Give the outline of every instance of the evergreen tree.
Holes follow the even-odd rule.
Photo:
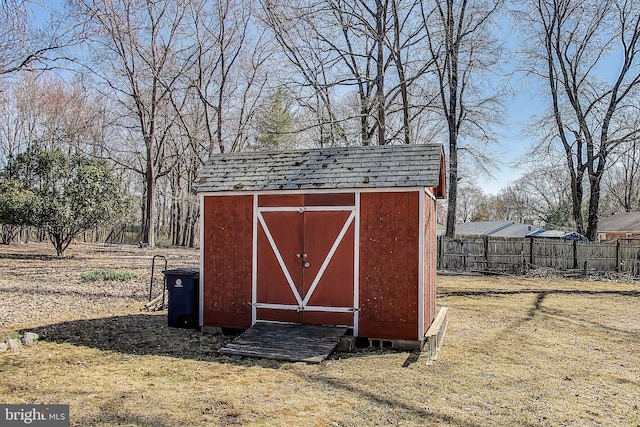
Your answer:
[[[259,114],[257,118],[257,134],[255,138],[255,149],[262,150],[274,151],[293,148],[295,144],[295,139],[293,133],[293,116],[291,112],[291,102],[286,92],[283,88],[278,88],[274,93],[270,101]]]

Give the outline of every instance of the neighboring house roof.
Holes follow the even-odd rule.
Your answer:
[[[568,240],[587,241],[588,239],[584,236],[581,235],[576,232],[572,231],[550,230],[539,230],[534,232],[527,235],[526,237],[539,238],[557,239],[564,240]]]
[[[532,225],[518,223],[514,223],[508,226],[501,229],[490,235],[492,237],[518,238],[526,237],[529,234],[533,232],[539,231],[540,229]]]
[[[518,223],[514,221],[481,221],[477,222],[472,222],[460,223],[456,225],[456,236],[485,236],[511,238],[525,237],[526,235],[539,230],[539,228],[531,225]]]
[[[600,219],[598,226],[598,231],[605,233],[607,232],[612,233],[640,233],[640,212],[626,212],[615,214],[609,217]]]
[[[195,191],[200,192],[262,191],[277,190],[355,189],[405,187],[435,187],[438,198],[445,195],[444,152],[441,144],[412,144],[410,145],[395,145],[352,147],[340,147],[270,152],[248,152],[212,155],[206,163],[193,184]]]
[[[491,235],[516,223],[513,221],[478,221],[476,222],[468,222],[456,224],[455,235],[475,236],[480,236]]]

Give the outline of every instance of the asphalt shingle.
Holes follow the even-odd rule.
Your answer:
[[[342,189],[413,187],[437,187],[440,182],[443,147],[439,144],[416,144],[357,147],[342,147],[270,152],[248,152],[212,155],[209,159],[196,179],[193,186],[196,192],[266,191],[273,190]]]

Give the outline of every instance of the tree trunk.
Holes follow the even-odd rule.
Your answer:
[[[195,247],[197,232],[199,224],[199,214],[197,208],[196,210],[191,221],[189,236],[189,241],[188,246],[191,248]]]
[[[145,183],[146,189],[145,212],[144,224],[145,228],[143,238],[143,243],[152,248],[155,247],[155,211],[156,213],[155,204],[155,173],[152,163],[153,157],[153,153],[150,146],[148,146],[147,153],[147,166]]]
[[[175,231],[175,235],[173,240],[173,244],[177,245],[181,245],[182,236],[184,233],[184,228],[186,225],[183,218],[182,211],[183,200],[181,198],[175,202],[175,224],[176,222]]]
[[[578,173],[574,175],[575,183],[572,183],[572,187],[575,186],[575,192],[572,191],[573,197],[573,201],[572,205],[573,211],[573,215],[576,227],[576,232],[580,234],[584,234],[584,224],[582,212],[582,202],[584,195],[584,185],[583,187],[584,172],[578,170]]]
[[[400,90],[402,102],[403,134],[404,144],[411,144],[410,127],[410,119],[409,115],[410,107],[409,103],[408,84],[404,69],[404,64],[401,56],[402,52],[400,40],[401,34],[401,27],[399,15],[397,8],[397,1],[392,2],[394,25],[394,55],[400,86]]]
[[[376,12],[377,51],[376,70],[376,92],[377,110],[378,132],[378,145],[386,145],[386,140],[385,100],[384,87],[384,69],[385,65],[384,54],[384,43],[385,31],[384,20],[386,15],[382,1],[376,0],[377,11]]]
[[[361,108],[360,106],[360,126],[362,142],[362,146],[367,146],[371,145],[371,141],[369,133],[368,115],[369,113],[368,109],[365,106],[366,98],[362,92],[360,95]]]
[[[449,171],[448,194],[448,207],[447,214],[446,237],[453,238],[455,233],[457,202],[458,165],[457,146],[457,135],[450,125],[449,136]]]
[[[52,243],[56,251],[58,257],[63,258],[64,258],[64,252],[66,248],[66,246],[63,237],[61,233],[53,232],[48,232],[49,239]]]
[[[586,237],[591,241],[596,241],[598,236],[597,234],[598,228],[598,218],[599,220],[598,212],[600,200],[600,195],[601,179],[598,177],[594,177],[590,180],[591,188],[589,201],[588,218]]]
[[[193,210],[192,204],[187,201],[186,206],[186,211],[183,229],[182,238],[180,244],[186,248],[189,244],[188,240],[190,235],[190,231],[192,227],[192,208]]]

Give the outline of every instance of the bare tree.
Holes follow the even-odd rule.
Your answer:
[[[66,153],[80,153],[93,156],[94,139],[99,130],[102,113],[98,100],[76,83],[67,82],[51,73],[38,74],[25,74],[15,79],[8,89],[0,110],[0,158],[5,160],[27,150],[32,145],[44,150],[58,149]]]
[[[456,222],[459,223],[473,221],[481,221],[488,220],[488,212],[482,213],[481,211],[488,203],[489,198],[476,183],[465,183],[459,187],[459,207]]]
[[[530,210],[528,209],[527,202],[530,198],[528,194],[520,189],[517,185],[510,185],[501,189],[497,195],[492,199],[492,219],[497,220],[511,220],[523,223],[534,219]]]
[[[356,5],[336,0],[325,2],[301,1],[294,4],[272,0],[262,0],[263,21],[271,28],[284,56],[297,73],[284,78],[291,92],[297,94],[301,104],[312,108],[316,114],[317,123],[322,129],[331,131],[340,120],[336,114],[331,88],[342,85],[353,88],[358,92],[359,105],[360,139],[363,145],[368,145],[374,131],[370,125],[374,84],[368,73],[372,66],[372,47],[367,44],[363,45],[351,31],[358,16],[355,11]],[[322,138],[321,143],[328,139],[332,146],[336,138]]]
[[[256,25],[253,15],[254,6],[250,0],[192,0],[188,7],[188,18],[193,31],[189,37],[193,43],[195,50],[192,69],[182,77],[186,79],[187,93],[194,91],[201,116],[202,127],[208,143],[208,153],[231,151],[239,151],[246,145],[249,126],[267,79],[266,67],[272,50],[262,28]]]
[[[640,89],[640,75],[637,71],[640,34],[640,4],[632,0],[565,0],[561,1],[525,0],[517,13],[517,20],[523,24],[524,39],[530,42],[527,53],[530,58],[528,72],[546,81],[551,108],[550,117],[553,123],[541,142],[546,150],[559,146],[564,154],[566,167],[569,172],[573,215],[577,232],[594,241],[597,237],[598,218],[602,181],[610,155],[622,143],[636,136],[638,130],[630,130],[625,121],[638,115],[637,105],[630,100]],[[583,207],[586,192],[587,198],[586,234]],[[611,67],[611,62],[620,56],[619,66]]]
[[[500,48],[494,41],[489,31],[494,23],[493,19],[502,6],[503,1],[465,0],[432,0],[421,4],[421,11],[427,34],[426,45],[434,60],[439,98],[438,108],[447,123],[448,158],[448,210],[446,234],[449,238],[454,236],[457,213],[459,170],[459,150],[464,149],[473,152],[472,140],[485,142],[492,139],[490,126],[499,121],[498,113],[500,105],[495,95],[486,84],[481,88],[478,83],[492,67],[496,66],[499,58]],[[481,165],[483,158],[479,152],[474,152],[472,158],[476,157]],[[461,140],[464,136],[468,142],[465,146],[461,145]]]
[[[0,76],[5,76],[21,71],[48,70],[60,65],[55,63],[64,62],[68,59],[65,55],[67,48],[77,46],[81,41],[81,36],[78,30],[81,25],[73,26],[59,11],[50,9],[52,5],[45,1],[31,0],[3,0],[0,4]]]
[[[269,78],[269,61],[273,51],[263,29],[255,22],[253,6],[251,0],[191,0],[185,3],[186,10],[185,25],[188,29],[182,40],[192,48],[183,51],[181,57],[185,64],[190,64],[177,78],[175,85],[169,93],[169,99],[176,115],[176,126],[171,130],[172,137],[167,144],[167,152],[175,161],[169,174],[161,179],[162,192],[159,196],[159,222],[169,234],[169,240],[174,244],[193,246],[197,234],[198,212],[198,202],[191,192],[191,185],[206,158],[215,152],[241,151],[248,145],[252,132],[252,122]]]
[[[619,154],[614,158],[603,179],[604,194],[600,211],[602,214],[609,215],[619,212],[630,212],[640,209],[640,142],[636,137],[630,141],[623,143],[619,148]]]
[[[298,94],[299,100],[309,99],[315,102],[299,102],[306,108],[312,109],[318,118],[317,125],[333,136],[325,138],[321,132],[320,143],[343,143],[350,122],[358,121],[358,140],[351,142],[365,145],[376,144],[381,145],[396,141],[411,143],[415,138],[411,128],[422,116],[431,99],[418,89],[426,86],[425,77],[431,64],[431,57],[420,47],[426,31],[417,13],[419,2],[407,2],[384,0],[346,2],[342,0],[319,1],[315,0],[300,0],[293,3],[282,3],[275,0],[263,0],[264,20],[273,30],[285,56],[298,72],[289,79],[290,90]],[[356,108],[352,113],[340,117],[336,106],[344,102]],[[348,101],[358,99],[355,103]]]
[[[566,186],[567,172],[562,165],[552,161],[548,166],[538,163],[531,169],[526,171],[521,178],[512,183],[500,192],[498,197],[509,204],[514,212],[519,212],[523,220],[533,220],[537,225],[564,228],[573,226],[570,213],[571,197],[569,188]]]
[[[102,0],[96,1],[72,0],[76,13],[83,19],[87,20],[93,59],[90,69],[95,77],[103,84],[102,94],[120,108],[118,121],[124,135],[133,144],[129,147],[110,147],[113,159],[144,177],[143,241],[151,247],[155,245],[155,230],[157,218],[156,205],[157,199],[156,190],[157,180],[170,172],[175,158],[168,155],[167,146],[177,119],[170,97],[179,77],[191,65],[190,56],[184,53],[194,50],[185,37],[185,1]],[[125,157],[117,155],[122,149],[130,150],[133,155]]]

